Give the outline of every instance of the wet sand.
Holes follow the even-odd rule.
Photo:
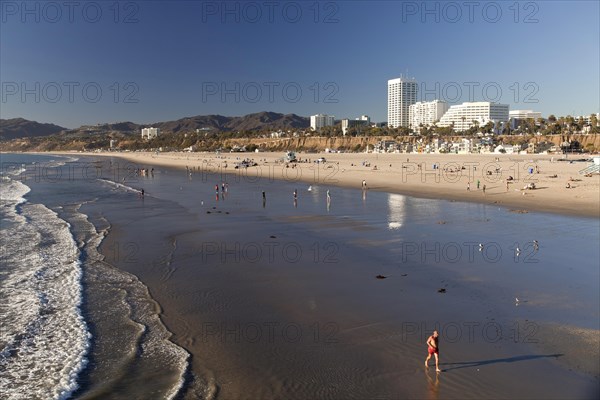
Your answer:
[[[586,162],[558,161],[565,156],[481,154],[456,155],[450,154],[378,154],[374,153],[310,154],[299,153],[298,157],[309,162],[297,164],[296,168],[285,168],[284,164],[276,162],[283,158],[283,153],[226,153],[218,155],[214,153],[173,153],[126,152],[102,154],[122,158],[138,165],[171,166],[181,168],[189,167],[203,172],[232,173],[249,182],[256,176],[266,179],[332,186],[360,188],[364,179],[369,189],[418,197],[446,199],[499,205],[521,210],[545,211],[563,214],[600,217],[600,174],[589,177],[582,176],[578,172],[591,164]],[[235,170],[235,164],[245,158],[254,159],[259,166]],[[537,190],[522,190],[528,183],[536,183]],[[328,162],[321,164],[313,163],[320,157],[325,157]],[[567,160],[585,158],[575,155],[568,155]],[[508,177],[514,178],[506,188]],[[483,185],[487,188],[483,194]],[[566,189],[568,183],[572,188]],[[533,168],[533,174],[528,173]]]
[[[598,250],[588,247],[598,241],[597,220],[538,213],[518,214],[504,208],[484,204],[418,199],[396,194],[338,188],[313,183],[313,192],[291,181],[238,179],[233,175],[221,176],[161,167],[159,163],[147,163],[157,169],[154,179],[135,178],[125,184],[146,190],[146,199],[120,211],[103,210],[122,243],[137,243],[140,250],[133,263],[115,258],[115,265],[139,277],[160,307],[161,320],[173,335],[171,340],[191,353],[187,387],[180,397],[253,398],[590,398],[598,393],[599,374],[591,362],[583,368],[570,364],[582,346],[589,346],[590,335],[578,335],[578,329],[598,335]],[[441,375],[424,368],[426,337],[435,326],[441,328]],[[466,251],[471,242],[501,249],[501,256]],[[227,194],[216,200],[213,186],[224,179],[230,184]],[[534,237],[540,242],[539,253],[527,246]],[[515,259],[514,242],[522,246],[524,255]],[[571,326],[574,330],[552,330],[552,324]],[[452,250],[455,243],[463,249],[458,260]],[[328,208],[325,198],[326,189],[331,189],[332,201]],[[298,203],[293,202],[292,191],[299,188]],[[262,202],[261,191],[266,191],[266,203]],[[521,296],[521,304],[515,304],[515,296]]]

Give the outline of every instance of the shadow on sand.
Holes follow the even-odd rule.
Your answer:
[[[525,361],[538,359],[543,358],[557,358],[562,356],[565,354],[551,354],[547,355],[526,355],[507,358],[495,359],[487,360],[473,361],[450,363],[440,363],[440,368],[444,367],[443,372],[447,371],[464,368],[470,368],[499,363],[509,363]]]

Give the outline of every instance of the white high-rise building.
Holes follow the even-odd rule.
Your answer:
[[[402,76],[399,78],[388,80],[388,118],[387,122],[389,127],[395,128],[400,126],[405,127],[409,127],[409,106],[417,102],[418,84],[414,78],[406,78]]]
[[[509,105],[490,102],[466,102],[462,104],[451,106],[439,121],[438,126],[442,127],[453,126],[455,131],[463,131],[468,129],[474,125],[473,121],[477,121],[478,125],[482,126],[490,122],[496,123],[501,122],[507,122],[509,119]]]
[[[141,135],[142,139],[149,139],[156,138],[159,134],[159,128],[156,128],[153,127],[149,128],[143,128],[141,131]]]
[[[447,102],[439,100],[435,100],[427,102],[417,102],[409,106],[409,127],[418,132],[421,126],[429,126],[439,121],[449,108],[449,106]]]
[[[322,114],[318,114],[316,115],[312,115],[310,118],[310,124],[312,129],[314,130],[318,130],[326,126],[333,126],[335,121],[335,116]]]

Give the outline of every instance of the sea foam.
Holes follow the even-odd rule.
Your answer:
[[[0,255],[0,326],[0,386],[6,399],[67,399],[77,387],[77,377],[85,365],[90,339],[86,324],[80,310],[82,295],[79,252],[66,221],[60,219],[56,213],[41,204],[30,204],[24,197],[31,188],[16,180],[1,180],[2,240],[2,251]]]

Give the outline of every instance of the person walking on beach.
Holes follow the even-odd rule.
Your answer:
[[[485,196],[486,186],[484,183],[482,190],[483,190],[483,193]]]
[[[468,182],[467,187],[467,191],[470,191],[470,182]]]
[[[443,372],[439,368],[439,344],[438,333],[435,329],[430,337],[427,340],[428,351],[428,355],[425,361],[425,367],[428,368],[428,363],[432,355],[436,356],[435,357],[436,372]]]
[[[477,183],[477,188],[479,191],[480,187],[480,181],[478,178]]]

